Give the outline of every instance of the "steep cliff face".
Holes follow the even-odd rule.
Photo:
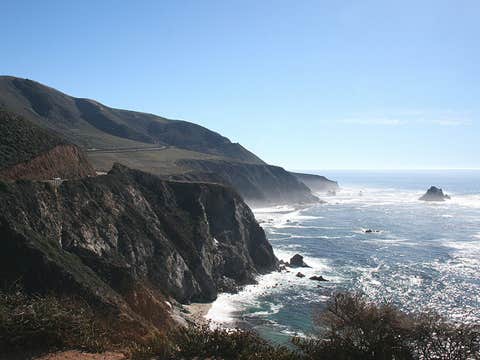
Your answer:
[[[219,291],[231,290],[236,286],[253,282],[255,275],[277,269],[277,261],[261,227],[257,223],[250,209],[234,191],[221,185],[164,181],[155,176],[116,165],[108,175],[63,182],[60,186],[38,182],[22,181],[1,185],[0,190],[0,270],[2,280],[7,283],[21,279],[28,290],[39,291],[51,290],[77,292],[91,299],[110,306],[128,308],[144,316],[145,303],[155,304],[156,294],[172,297],[182,302],[213,300]]]
[[[203,174],[213,173],[218,179],[222,179],[224,183],[233,186],[250,204],[289,203],[309,203],[318,201],[318,198],[313,195],[308,187],[287,171],[280,167],[268,165],[239,163],[235,163],[224,161],[202,160],[181,160],[176,163],[195,170]]]
[[[337,182],[329,179],[324,176],[318,175],[290,172],[296,177],[313,191],[316,192],[322,192],[333,191],[338,190],[339,187]]]

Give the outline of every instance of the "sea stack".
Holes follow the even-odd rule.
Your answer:
[[[289,266],[292,267],[311,267],[303,261],[303,256],[300,255],[300,254],[296,254],[290,259]]]
[[[446,199],[450,199],[450,195],[444,194],[442,189],[434,186],[431,186],[423,196],[419,198],[419,200],[428,201],[445,201]]]

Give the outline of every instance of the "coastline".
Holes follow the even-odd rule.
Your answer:
[[[208,313],[212,306],[213,302],[208,303],[193,303],[186,305],[182,305],[182,316],[188,324],[199,326],[204,326],[209,324],[209,320],[206,317]]]

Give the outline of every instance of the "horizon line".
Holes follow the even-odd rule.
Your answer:
[[[451,171],[455,170],[456,171],[466,170],[471,171],[480,171],[479,166],[474,168],[334,168],[312,169],[294,169],[288,168],[289,170],[294,172],[311,171]]]

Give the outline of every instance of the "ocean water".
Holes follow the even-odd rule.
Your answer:
[[[264,228],[278,258],[287,260],[296,253],[303,255],[311,268],[294,269],[289,273],[273,273],[259,277],[257,285],[248,286],[238,294],[221,294],[206,316],[216,325],[252,328],[268,339],[277,342],[287,342],[292,335],[308,335],[314,331],[313,313],[322,309],[332,292],[343,290],[361,291],[374,301],[392,301],[406,311],[420,311],[432,309],[454,320],[469,321],[480,321],[480,171],[403,171],[381,172],[355,171],[325,171],[321,173],[338,181],[341,187],[336,196],[317,195],[328,202],[299,210],[294,204],[253,210]],[[453,199],[440,203],[425,203],[417,199],[432,185],[441,186]],[[323,275],[330,282],[317,282],[308,279],[313,275]],[[306,278],[295,277],[297,271],[304,273]],[[364,229],[372,229],[378,232],[364,233]]]

